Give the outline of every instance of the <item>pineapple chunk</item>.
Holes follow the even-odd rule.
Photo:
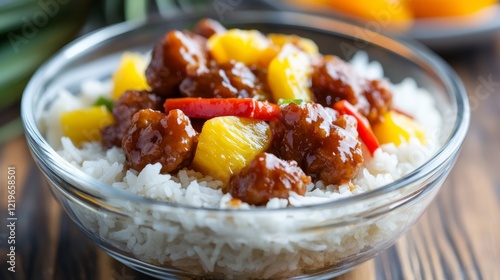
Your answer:
[[[372,128],[374,133],[380,144],[394,143],[397,146],[404,142],[408,142],[411,137],[415,137],[421,141],[421,143],[425,144],[426,138],[425,132],[421,126],[415,121],[409,117],[394,111],[389,111],[383,115],[383,120],[375,124]]]
[[[258,64],[267,66],[268,62],[278,53],[273,47],[272,42],[260,32],[255,30],[247,30],[231,29],[224,33],[211,36],[208,40],[208,46],[209,50],[217,62],[217,63],[222,64],[233,60],[244,63],[246,65]]]
[[[114,100],[117,100],[125,91],[130,90],[148,90],[150,89],[147,83],[145,73],[147,63],[142,55],[127,52],[122,55],[121,60],[119,66],[113,75],[112,79],[113,83],[113,87],[112,96]]]
[[[284,46],[289,43],[296,46],[300,49],[311,55],[315,55],[319,54],[319,50],[317,45],[312,40],[295,35],[275,34],[268,34],[268,38],[270,39],[272,43],[280,49]]]
[[[205,174],[209,175],[226,183],[233,174],[237,173],[258,155],[266,150],[270,145],[272,136],[269,124],[265,122],[252,119],[229,116],[211,118],[205,123],[199,136],[198,144],[192,165],[194,169]]]
[[[312,67],[310,57],[304,52],[299,50],[292,45],[286,44],[278,56],[271,61],[268,70],[268,80],[274,100],[276,101],[280,99],[300,99],[306,102],[312,101],[312,94],[309,88],[310,84],[310,78],[312,71]]]
[[[96,106],[94,107],[66,112],[61,115],[61,125],[63,134],[71,139],[75,145],[80,146],[83,142],[94,141],[101,141],[101,128],[108,126],[114,123],[114,119],[112,113],[104,106]]]

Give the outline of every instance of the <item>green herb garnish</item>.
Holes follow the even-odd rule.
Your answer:
[[[111,100],[107,98],[103,97],[99,97],[95,102],[93,105],[96,106],[105,106],[108,110],[108,111],[112,112],[114,104],[115,103]]]
[[[287,105],[291,103],[296,103],[294,104],[301,105],[304,101],[301,99],[279,99],[277,103],[279,105]]]

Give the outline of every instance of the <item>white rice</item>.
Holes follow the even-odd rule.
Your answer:
[[[357,203],[345,208],[272,212],[243,214],[244,218],[233,218],[243,213],[215,213],[208,211],[193,211],[175,208],[165,212],[148,207],[129,204],[120,206],[134,213],[134,219],[125,218],[94,211],[81,205],[69,202],[75,214],[85,227],[100,238],[146,262],[185,270],[194,273],[213,273],[232,278],[291,276],[307,269],[313,270],[342,262],[346,258],[390,240],[392,235],[398,232],[420,214],[423,209],[415,209],[404,215],[390,214],[383,219],[335,228],[304,231],[305,227],[331,223],[345,216],[375,206]],[[100,96],[110,96],[110,82],[89,81],[82,84],[81,95],[75,96],[63,90],[42,120],[48,139],[64,159],[87,174],[110,185],[114,188],[152,199],[203,208],[236,208],[242,210],[255,208],[245,203],[233,204],[231,194],[224,194],[219,188],[223,183],[189,169],[183,169],[177,174],[160,174],[161,164],[148,165],[140,172],[125,169],[125,156],[120,148],[105,149],[98,143],[86,143],[79,150],[68,138],[62,137],[58,124],[61,112],[87,106]],[[394,106],[412,115],[427,131],[429,141],[423,146],[416,138],[397,147],[391,144],[385,145],[370,159],[365,159],[365,165],[351,184],[336,186],[325,186],[321,181],[311,186],[304,197],[291,192],[289,199],[272,199],[265,205],[268,209],[304,206],[323,203],[373,190],[400,178],[424,163],[440,145],[438,132],[441,125],[441,118],[434,106],[433,99],[428,92],[418,88],[414,81],[409,78],[394,86]],[[376,62],[369,62],[367,54],[359,53],[352,61],[353,67],[362,75],[372,78],[383,78],[382,66]],[[389,202],[404,193],[392,193],[375,203]]]

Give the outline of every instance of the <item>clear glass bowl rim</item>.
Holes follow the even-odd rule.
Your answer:
[[[470,117],[470,110],[466,92],[460,80],[454,71],[439,57],[417,43],[395,39],[364,29],[363,32],[373,39],[369,42],[388,51],[395,52],[387,47],[389,44],[407,52],[415,59],[434,70],[447,90],[452,103],[456,103],[457,109],[456,119],[450,134],[443,145],[425,164],[403,177],[391,183],[367,192],[321,204],[289,208],[269,209],[260,207],[245,210],[231,209],[203,208],[160,201],[140,196],[121,190],[117,189],[94,178],[73,166],[60,157],[44,138],[38,128],[34,110],[34,101],[40,90],[55,71],[81,52],[87,46],[110,39],[115,36],[146,26],[164,23],[182,17],[183,20],[196,19],[207,16],[207,12],[192,12],[178,15],[169,19],[156,18],[145,21],[126,22],[108,26],[78,38],[63,48],[39,68],[30,80],[23,94],[21,106],[21,114],[26,137],[34,157],[39,154],[38,160],[52,172],[72,186],[76,191],[86,194],[95,199],[101,199],[105,200],[111,198],[115,201],[125,201],[153,207],[161,207],[220,212],[241,212],[245,213],[267,211],[296,211],[307,209],[338,207],[371,199],[395,191],[429,176],[433,171],[437,169],[449,159],[458,153],[467,133]],[[226,18],[236,24],[252,23],[277,24],[310,28],[319,32],[336,33],[352,38],[357,38],[343,32],[357,26],[343,21],[316,15],[309,15],[295,12],[269,11],[233,11],[227,14]],[[99,193],[101,197],[96,197],[86,191],[90,187]],[[64,178],[70,178],[75,184],[68,183]]]

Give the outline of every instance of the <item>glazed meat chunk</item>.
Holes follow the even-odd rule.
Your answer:
[[[191,75],[182,81],[180,88],[181,94],[186,97],[221,98],[253,98],[261,100],[265,99],[265,95],[262,84],[252,71],[242,63],[232,61],[219,65],[212,66],[208,72],[204,72],[196,75]]]
[[[368,80],[358,75],[351,66],[351,65],[339,58],[334,56],[327,56],[316,61],[311,79],[311,88],[314,97],[314,101],[330,108],[336,102],[342,100],[346,100],[353,105],[372,123],[379,121],[380,117],[391,108],[392,94],[386,81],[380,80]]]
[[[263,153],[256,156],[256,158],[250,162],[250,164],[241,171],[230,178],[228,190],[233,197],[239,199],[244,202],[254,205],[265,205],[271,198],[288,198],[290,190],[300,195],[304,195],[306,191],[306,187],[311,183],[311,178],[308,176],[298,167],[296,162],[292,161],[288,162],[278,158],[274,154]]]
[[[127,91],[117,100],[113,108],[113,116],[116,124],[103,128],[102,132],[104,145],[109,148],[113,146],[121,146],[122,142],[122,138],[128,128],[132,122],[132,118],[135,113],[142,109],[150,108],[154,110],[162,110],[163,100],[159,96],[145,91]]]
[[[257,98],[256,99],[264,101],[272,101],[271,94],[271,89],[268,80],[268,69],[265,67],[258,67],[257,65],[253,65],[248,67],[250,68],[250,69],[262,86],[262,90],[260,93],[263,95],[262,98],[263,99]]]
[[[194,29],[194,33],[203,37],[208,38],[215,34],[218,34],[223,33],[227,31],[225,27],[223,26],[217,21],[210,19],[201,19],[197,24]]]
[[[336,111],[316,103],[307,103],[300,105],[292,103],[287,106],[281,106],[280,118],[271,122],[273,137],[272,151],[285,160],[295,160],[302,169],[315,180],[321,180],[326,184],[341,184],[351,179],[358,173],[363,161],[361,145],[357,138],[356,125],[355,119],[347,115],[338,116]]]
[[[362,89],[359,83],[357,75],[350,65],[346,62],[335,56],[325,56],[324,59],[320,60],[314,67],[313,73],[311,78],[312,86],[311,88],[316,102],[328,107],[332,107],[335,102],[342,100],[346,100],[350,103],[357,106],[364,107],[368,106],[366,99],[363,98],[362,93]]]
[[[370,106],[361,111],[367,118],[371,122],[369,123],[374,123],[380,120],[381,116],[390,110],[391,105],[392,101],[392,94],[389,83],[385,80],[365,80],[363,87],[365,96]]]
[[[180,110],[172,110],[166,115],[158,111],[147,109],[142,109],[133,116],[132,123],[123,138],[122,147],[128,162],[130,168],[140,171],[149,163],[153,164],[159,162],[162,166],[161,172],[166,173],[173,172],[189,165],[192,161],[198,140],[198,134],[193,128],[188,117]]]
[[[159,95],[166,97],[176,96],[179,92],[178,87],[184,78],[190,73],[194,75],[208,70],[207,67],[208,56],[206,48],[206,39],[198,35],[185,31],[172,31],[168,33],[156,44],[152,54],[152,59],[146,71],[146,75],[147,81],[153,92]]]

